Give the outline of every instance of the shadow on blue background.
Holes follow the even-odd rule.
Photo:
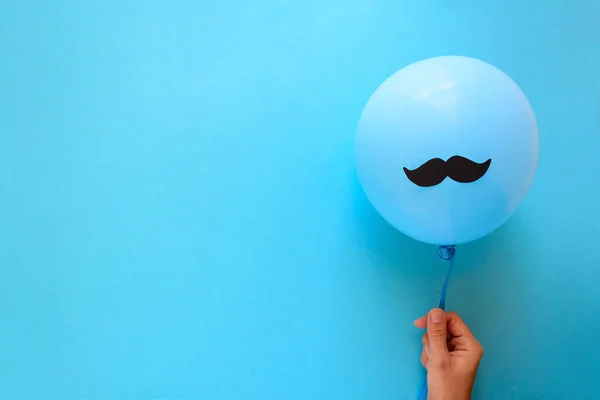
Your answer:
[[[478,57],[504,70],[524,89],[537,113],[541,140],[540,165],[531,193],[509,223],[489,237],[459,248],[447,305],[463,314],[487,350],[476,388],[476,399],[592,399],[598,391],[599,280],[600,196],[597,188],[600,145],[598,105],[600,56],[599,3],[591,1],[455,1],[235,1],[0,1],[0,399],[408,399],[416,397],[421,381],[419,334],[411,322],[436,303],[446,266],[435,258],[435,248],[411,241],[385,224],[366,202],[354,173],[353,138],[360,113],[369,96],[387,76],[411,62],[448,53]]]

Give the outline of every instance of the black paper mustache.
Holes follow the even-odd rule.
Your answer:
[[[421,187],[430,187],[438,185],[448,177],[457,182],[462,183],[470,183],[476,181],[485,175],[489,168],[492,160],[490,159],[480,164],[460,156],[454,156],[446,161],[439,158],[433,158],[414,170],[410,170],[405,167],[403,169],[408,179],[415,184]]]

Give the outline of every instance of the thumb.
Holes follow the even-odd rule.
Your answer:
[[[430,311],[427,320],[427,335],[429,340],[430,350],[430,363],[434,365],[437,364],[444,364],[447,360],[449,356],[447,345],[447,328],[446,315],[444,311],[438,308]]]

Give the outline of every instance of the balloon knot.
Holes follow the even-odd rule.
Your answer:
[[[456,252],[455,247],[454,245],[447,245],[445,246],[439,246],[438,251],[438,255],[442,260],[447,261],[452,260],[454,257]]]

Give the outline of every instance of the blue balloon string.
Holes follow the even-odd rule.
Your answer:
[[[446,276],[442,289],[439,305],[439,309],[445,310],[447,290],[450,278],[453,271],[454,265],[455,246],[440,246],[438,249],[438,256],[443,260],[449,262],[449,269]],[[428,394],[427,378],[426,376],[419,396],[419,400],[427,400]]]

